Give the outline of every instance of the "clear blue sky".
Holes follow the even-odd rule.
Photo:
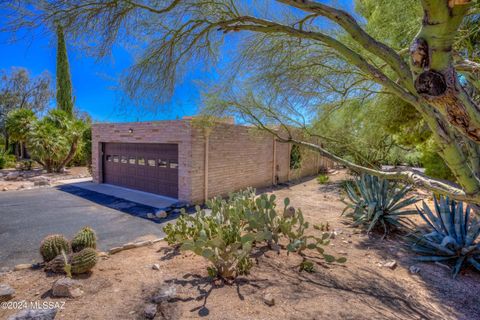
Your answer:
[[[157,119],[173,119],[187,115],[193,115],[198,111],[199,91],[194,82],[209,79],[213,75],[198,70],[188,73],[183,82],[179,84],[172,99],[166,106],[155,112],[131,106],[120,106],[121,93],[113,89],[120,73],[132,63],[132,59],[128,53],[121,48],[115,48],[111,57],[98,61],[68,47],[69,57],[76,104],[78,108],[89,113],[97,121],[137,121]],[[8,70],[12,67],[23,67],[29,69],[34,76],[46,71],[50,73],[54,82],[55,71],[56,45],[54,36],[45,35],[36,37],[32,40],[19,42],[12,44],[7,44],[8,35],[0,33],[0,69]],[[353,9],[353,1],[347,0],[334,1],[349,10]]]

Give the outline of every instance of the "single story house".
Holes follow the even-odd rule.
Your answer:
[[[161,195],[192,203],[202,203],[206,199],[248,187],[265,187],[296,178],[316,174],[323,168],[332,167],[332,162],[311,151],[302,151],[301,167],[296,169],[290,169],[291,144],[279,142],[272,134],[247,126],[235,125],[232,120],[220,122],[208,127],[200,126],[191,118],[185,118],[181,120],[122,123],[97,123],[92,126],[92,169],[94,182],[111,184]]]

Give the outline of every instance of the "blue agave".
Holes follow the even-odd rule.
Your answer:
[[[417,208],[420,215],[427,224],[429,230],[421,230],[421,236],[417,235],[418,240],[413,244],[412,249],[423,256],[416,258],[421,261],[449,261],[454,262],[453,273],[453,277],[456,277],[463,267],[469,264],[480,271],[480,244],[477,240],[480,233],[480,222],[477,214],[468,204],[465,209],[462,202],[457,202],[446,197],[440,196],[438,201],[434,195],[435,215],[430,209],[424,201],[422,208]]]
[[[363,174],[352,183],[347,183],[345,189],[350,202],[344,202],[348,205],[341,214],[347,213],[353,217],[355,226],[362,225],[368,226],[367,231],[370,232],[375,228],[383,227],[385,237],[391,228],[398,228],[413,224],[405,217],[408,215],[416,214],[416,210],[408,210],[406,207],[418,201],[414,196],[406,198],[407,194],[411,190],[411,186],[405,186],[400,188],[397,184],[371,175]]]

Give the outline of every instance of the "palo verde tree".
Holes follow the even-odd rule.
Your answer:
[[[424,17],[418,22],[416,35],[407,48],[395,48],[367,32],[352,14],[319,1],[302,0],[252,1],[212,0],[201,1],[185,0],[105,0],[81,1],[39,0],[6,3],[9,21],[5,28],[11,31],[59,20],[72,36],[98,42],[91,48],[101,55],[106,55],[115,40],[138,44],[137,62],[127,73],[123,81],[128,95],[160,100],[171,90],[189,61],[210,61],[217,56],[221,42],[235,32],[237,39],[233,63],[246,69],[237,74],[237,79],[254,74],[260,67],[279,78],[286,72],[293,76],[261,95],[255,89],[238,99],[231,99],[218,93],[211,93],[225,110],[235,109],[249,121],[266,130],[271,130],[271,125],[282,125],[287,133],[279,139],[308,147],[354,170],[392,179],[411,182],[452,198],[480,204],[479,156],[480,132],[480,107],[477,99],[480,88],[479,61],[471,58],[466,50],[457,50],[456,44],[462,32],[470,33],[463,26],[480,14],[479,3],[475,0],[419,0]],[[427,125],[438,148],[438,153],[452,172],[458,185],[430,178],[413,171],[386,172],[361,166],[336,156],[321,146],[297,139],[288,133],[288,126],[309,122],[313,105],[309,97],[313,90],[319,100],[318,90],[325,90],[324,100],[329,102],[332,92],[351,91],[353,95],[364,91],[370,94],[387,93],[395,96],[413,107]],[[309,69],[330,70],[317,78],[307,77]]]

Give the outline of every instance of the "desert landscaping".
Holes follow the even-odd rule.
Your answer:
[[[265,1],[225,0],[25,0],[0,2],[0,319],[25,320],[274,319],[310,320],[409,319],[480,320],[480,0],[269,0]]]
[[[333,174],[330,183],[321,185],[314,179],[267,191],[281,198],[289,197],[293,205],[301,207],[309,221],[314,224],[328,223],[335,236],[326,250],[333,255],[348,257],[345,264],[326,264],[313,251],[305,254],[315,262],[315,272],[299,271],[300,257],[282,252],[278,254],[259,245],[253,252],[255,262],[250,275],[237,277],[231,285],[210,278],[206,272],[207,260],[190,252],[180,252],[162,241],[144,247],[126,250],[110,255],[101,255],[97,264],[90,273],[73,278],[82,292],[77,298],[52,296],[52,284],[64,276],[47,274],[42,270],[24,270],[8,272],[1,275],[0,282],[10,284],[15,291],[14,300],[61,302],[66,304],[58,312],[57,319],[185,319],[203,317],[210,319],[273,319],[280,316],[289,319],[415,319],[435,318],[448,319],[472,319],[470,315],[480,312],[476,297],[479,288],[479,274],[466,269],[458,279],[452,279],[450,267],[446,265],[416,262],[400,234],[381,240],[379,235],[367,235],[363,229],[351,227],[350,221],[339,216],[345,205],[338,200],[341,192],[339,182],[346,178],[344,172]],[[14,314],[16,310],[2,310],[2,319]],[[347,302],[351,308],[338,308]]]

